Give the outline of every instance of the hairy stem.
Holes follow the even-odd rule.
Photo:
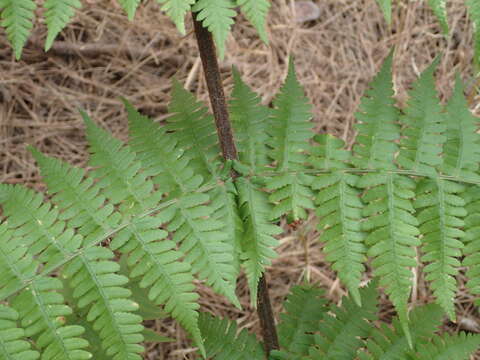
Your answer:
[[[223,88],[220,76],[220,72],[216,55],[216,50],[213,39],[211,34],[200,22],[195,19],[196,14],[192,13],[196,37],[207,85],[221,148],[223,155],[225,159],[239,159],[234,141]],[[261,326],[265,349],[268,355],[272,349],[279,349],[279,345],[271,303],[266,278],[262,276],[258,285],[258,291],[257,310]],[[238,175],[232,172],[232,177],[234,178]]]

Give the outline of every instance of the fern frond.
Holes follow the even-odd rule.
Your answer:
[[[240,161],[250,167],[252,173],[256,171],[261,171],[269,162],[267,155],[267,151],[266,142],[268,138],[266,133],[270,112],[268,107],[261,105],[258,95],[254,92],[242,81],[237,69],[233,68],[234,87],[231,95],[230,108],[230,115],[234,132],[234,136],[238,151]]]
[[[428,0],[428,4],[432,10],[439,21],[443,31],[445,35],[449,33],[449,28],[447,18],[446,0]]]
[[[164,172],[171,183],[178,201],[166,210],[171,215],[167,229],[176,232],[173,236],[174,241],[181,244],[179,249],[186,254],[186,259],[192,266],[192,271],[196,273],[219,293],[224,295],[237,306],[240,306],[235,293],[236,268],[233,261],[232,250],[234,239],[226,239],[225,224],[214,218],[214,208],[208,204],[210,197],[205,193],[194,192],[201,184],[201,177],[194,174],[189,166],[190,161],[181,148],[169,139],[172,134],[165,134],[165,129],[154,123],[149,119],[141,115],[129,106],[129,117],[132,140],[132,146],[136,149],[147,165],[149,173],[158,177],[158,173]],[[164,143],[168,147],[163,147]]]
[[[349,165],[344,162],[351,154],[343,149],[344,142],[329,135],[323,134],[315,136],[316,146],[312,147],[310,162],[315,168],[333,170],[328,174],[323,174],[315,178],[311,185],[314,190],[318,191],[316,198],[317,209],[316,213],[319,218],[318,229],[322,232],[320,240],[327,243],[323,250],[327,253],[326,259],[333,263],[332,268],[337,272],[339,277],[346,286],[354,300],[360,305],[360,295],[358,291],[361,277],[364,270],[363,263],[365,259],[366,248],[363,244],[364,234],[361,229],[362,209],[363,205],[359,197],[359,193],[355,187],[359,176],[335,170],[345,168]]]
[[[460,78],[457,77],[454,91],[446,106],[446,123],[447,127],[446,136],[446,140],[443,150],[443,163],[440,171],[445,174],[461,180],[470,180],[479,181],[480,177],[477,173],[479,168],[480,156],[480,136],[477,132],[479,119],[473,116],[469,109],[467,102],[464,95],[464,88]]]
[[[191,159],[191,166],[194,168],[195,174],[200,174],[206,181],[218,173],[220,149],[218,145],[218,139],[213,117],[208,112],[208,108],[203,104],[197,101],[195,97],[181,85],[178,81],[173,80],[172,98],[168,108],[169,112],[173,115],[167,118],[166,130],[174,132],[168,135],[174,137],[187,156]]]
[[[411,98],[405,111],[405,115],[400,117],[400,121],[403,125],[402,134],[402,138],[400,141],[400,152],[396,162],[405,169],[431,174],[436,172],[434,168],[442,164],[442,146],[446,139],[444,133],[446,129],[444,115],[440,106],[435,86],[433,74],[438,63],[437,59],[421,74],[419,79],[413,84],[413,90],[409,93]]]
[[[431,287],[439,303],[451,319],[455,319],[454,298],[457,286],[455,276],[461,263],[458,259],[461,255],[463,244],[460,240],[464,234],[463,230],[464,222],[461,218],[466,215],[465,202],[458,194],[464,191],[464,185],[439,179],[425,179],[417,185],[417,193],[414,205],[416,209],[421,209],[416,216],[420,224],[419,230],[422,235],[421,240],[423,244],[422,249],[425,254],[421,257],[422,263],[429,263],[424,269],[427,281],[431,281]]]
[[[268,221],[272,209],[267,199],[267,194],[259,190],[259,186],[244,178],[238,178],[236,184],[239,196],[240,217],[242,218],[244,225],[244,231],[242,241],[242,259],[248,281],[251,297],[251,305],[255,306],[257,298],[257,288],[259,280],[266,266],[271,265],[271,259],[277,256],[273,248],[279,243],[273,236],[281,233],[282,229]]]
[[[195,0],[156,0],[161,4],[163,4],[162,9],[172,20],[175,24],[182,35],[185,35],[185,22],[184,20],[185,16],[195,2]]]
[[[327,302],[324,295],[324,291],[320,288],[308,285],[292,287],[284,305],[284,312],[280,315],[281,321],[278,326],[279,341],[282,351],[281,357],[298,357],[302,355],[307,355],[309,346],[314,342],[314,334],[318,329],[320,321],[328,310],[326,306]]]
[[[468,214],[465,220],[465,236],[463,240],[465,243],[464,253],[465,257],[462,264],[467,267],[467,273],[466,271],[467,281],[466,286],[470,289],[471,293],[477,296],[476,304],[480,306],[480,298],[477,297],[480,295],[480,217],[480,188],[476,186],[472,186],[467,189],[467,191],[462,194],[466,204],[466,209]]]
[[[135,15],[137,9],[141,1],[142,0],[118,0],[121,6],[127,14],[129,20],[132,21]]]
[[[395,142],[400,136],[399,128],[397,123],[399,115],[399,111],[395,107],[392,76],[391,70],[393,53],[385,60],[380,71],[375,77],[370,86],[362,98],[356,117],[360,122],[354,125],[358,132],[353,150],[354,155],[351,161],[355,167],[363,169],[391,169],[395,168],[393,160],[398,147]]]
[[[138,344],[144,339],[141,334],[143,327],[139,316],[132,313],[138,309],[138,305],[131,298],[131,292],[124,286],[128,281],[127,277],[118,274],[119,266],[114,260],[114,253],[107,248],[99,246],[90,247],[81,255],[66,265],[62,273],[69,281],[70,286],[74,289],[73,297],[78,307],[87,309],[86,320],[93,323],[93,327],[99,335],[106,353],[114,359],[140,359],[138,353],[143,352],[143,347]],[[98,184],[93,185],[93,180],[85,177],[85,172],[81,169],[77,169],[59,161],[45,156],[37,151],[33,150],[34,155],[40,167],[44,180],[49,187],[50,193],[55,194],[53,199],[63,211],[64,217],[69,220],[69,225],[75,222],[86,237],[82,245],[87,246],[100,235],[105,233],[118,223],[119,216],[112,214],[113,208],[110,204],[102,208],[106,198],[98,195],[100,188]]]
[[[269,155],[276,164],[276,170],[280,173],[268,180],[266,184],[268,189],[273,190],[269,200],[276,204],[270,217],[274,219],[285,214],[291,215],[294,220],[306,218],[306,209],[314,209],[312,200],[313,194],[309,187],[311,177],[304,175],[296,175],[286,172],[306,169],[307,158],[305,151],[308,146],[308,142],[313,136],[311,117],[311,108],[295,75],[293,60],[290,58],[288,75],[283,86],[274,101],[274,108],[268,130],[270,137],[268,144],[271,149]]]
[[[480,3],[475,0],[467,0],[466,3],[469,16],[473,24],[474,34],[473,44],[474,50],[474,61],[478,69],[480,65]]]
[[[48,31],[45,46],[45,51],[49,50],[58,34],[62,31],[74,15],[75,13],[75,9],[79,9],[82,5],[79,0],[46,0],[43,6],[46,10],[44,15]]]
[[[211,32],[216,43],[220,59],[224,59],[225,47],[225,43],[231,27],[235,21],[233,19],[236,15],[236,11],[234,10],[235,4],[232,0],[199,0],[192,6],[192,11],[197,12],[196,19],[197,21],[201,21],[204,28],[206,28]]]
[[[265,354],[262,346],[257,340],[254,335],[249,334],[245,329],[237,334],[237,326],[234,322],[227,319],[218,319],[207,313],[201,313],[199,322],[202,335],[205,339],[205,345],[207,357],[217,360],[265,360]]]
[[[441,322],[443,311],[439,306],[432,304],[424,306],[418,307],[413,310],[410,315],[410,324],[411,340],[407,336],[403,330],[402,321],[397,318],[393,319],[393,328],[383,324],[372,331],[369,338],[366,342],[366,350],[359,353],[359,360],[378,360],[382,359],[397,360],[405,360],[412,347],[413,349],[416,345],[429,341]],[[413,343],[408,345],[410,341]]]
[[[377,300],[378,294],[376,288],[376,282],[360,289],[360,295],[363,306],[359,306],[356,300],[348,297],[343,298],[341,307],[332,304],[328,313],[324,316],[316,330],[314,337],[314,343],[309,349],[309,355],[313,359],[349,360],[354,358],[358,350],[362,347],[364,343],[362,339],[367,337],[371,333],[372,321],[376,320],[377,304]]]
[[[18,313],[13,309],[1,304],[0,305],[0,358],[11,360],[33,360],[38,359],[40,355],[38,351],[32,350],[29,342],[25,340],[24,330],[17,327],[17,321],[19,317]]]
[[[0,20],[1,18],[0,26],[4,27],[6,31],[7,37],[11,44],[14,50],[16,59],[19,60],[21,56],[23,47],[24,47],[33,25],[34,12],[36,8],[36,3],[32,0],[0,0]]]
[[[416,351],[410,354],[409,355],[408,359],[415,360],[430,360],[445,359],[466,360],[470,359],[470,355],[480,346],[480,334],[467,334],[464,332],[460,332],[459,334],[451,335],[447,333],[442,334],[442,336],[434,336],[430,342],[423,343],[418,345]]]
[[[237,0],[237,5],[241,7],[241,11],[245,14],[245,16],[252,24],[258,32],[260,37],[264,42],[268,44],[268,39],[265,27],[265,23],[269,8],[270,8],[270,4],[269,0]]]
[[[374,269],[374,273],[379,279],[380,286],[385,286],[385,290],[396,309],[405,332],[408,337],[408,329],[407,304],[412,284],[412,274],[410,268],[416,266],[416,257],[415,246],[421,245],[417,237],[420,233],[417,227],[419,221],[413,215],[415,211],[411,201],[415,194],[415,182],[410,178],[390,173],[381,172],[376,174],[366,174],[359,178],[358,186],[367,189],[362,198],[364,203],[363,214],[367,218],[363,225],[363,230],[369,233],[364,241],[368,248],[367,255],[373,258],[372,265]]]

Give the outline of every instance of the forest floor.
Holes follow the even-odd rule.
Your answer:
[[[85,109],[94,120],[122,140],[127,138],[127,118],[119,97],[126,97],[144,114],[156,119],[165,119],[173,75],[202,100],[208,99],[190,19],[187,19],[187,35],[182,37],[168,18],[160,13],[159,6],[154,0],[144,2],[140,7],[133,22],[129,22],[115,0],[85,0],[73,23],[63,32],[51,51],[45,53],[42,48],[46,32],[44,24],[37,24],[19,62],[14,60],[4,32],[0,32],[0,182],[24,184],[42,191],[44,187],[33,159],[25,148],[28,143],[48,154],[78,165],[85,165],[87,154],[83,124],[78,109]],[[232,89],[231,66],[236,66],[247,83],[262,96],[262,102],[269,105],[286,74],[288,57],[294,55],[298,77],[314,106],[314,120],[317,132],[327,132],[341,137],[351,145],[354,140],[354,114],[368,83],[376,73],[391,49],[395,44],[394,71],[396,98],[399,104],[405,104],[410,84],[436,56],[442,55],[436,75],[439,93],[443,102],[451,93],[456,73],[460,73],[466,84],[472,111],[480,116],[480,96],[472,92],[472,37],[471,26],[461,1],[450,1],[449,13],[452,32],[448,39],[443,36],[438,23],[423,1],[409,1],[395,6],[391,28],[387,26],[375,0],[316,0],[321,16],[316,20],[302,23],[296,22],[291,0],[275,0],[268,18],[269,45],[262,44],[252,27],[240,16],[228,40],[225,59],[220,63],[227,95]],[[305,274],[325,288],[330,299],[338,303],[345,290],[324,259],[314,221],[312,217],[295,230],[287,229],[281,239],[279,254],[268,274],[275,311],[279,313],[283,301],[291,286],[302,281]],[[244,310],[237,310],[199,283],[203,308],[216,314],[237,319],[240,326],[258,332],[259,326],[256,314],[249,306],[246,282],[242,277],[237,288]],[[148,348],[147,359],[190,359],[193,352],[182,330],[171,321],[160,320],[151,325],[167,336],[179,339],[177,343],[154,345]],[[457,323],[445,322],[444,326],[453,331],[460,329],[480,332],[480,316],[471,296],[463,289],[464,278],[459,275],[460,290],[457,296]],[[412,296],[413,303],[420,304],[434,299],[426,288],[424,278],[420,275]],[[381,317],[387,321],[394,313],[387,300],[382,298]]]

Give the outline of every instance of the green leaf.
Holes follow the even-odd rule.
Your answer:
[[[47,37],[45,45],[45,51],[49,50],[58,34],[62,31],[74,15],[75,13],[75,9],[79,9],[82,5],[79,0],[46,0],[43,6],[45,10],[45,20],[47,25],[48,31]]]
[[[470,356],[480,347],[480,334],[468,334],[462,331],[458,334],[451,335],[447,333],[442,334],[442,336],[433,336],[431,341],[419,344],[414,352],[409,355],[408,359],[413,360],[439,360],[444,359],[467,360],[471,358]]]
[[[474,57],[474,61],[477,67],[477,71],[480,70],[480,3],[476,0],[466,0],[466,3],[469,16],[473,24],[474,38],[473,37]]]
[[[185,23],[184,19],[186,14],[190,11],[191,6],[195,3],[195,0],[158,0],[156,1],[163,5],[161,9],[166,12],[166,13],[172,20],[176,25],[181,34],[185,36]]]
[[[246,18],[250,21],[257,30],[262,40],[263,41],[268,44],[268,39],[265,27],[265,22],[270,6],[269,0],[237,0],[237,5],[241,7],[242,12],[244,13]]]
[[[26,43],[28,37],[33,26],[32,22],[35,15],[36,3],[32,0],[0,0],[0,20],[1,18],[0,26],[4,27],[6,31],[7,37],[14,49],[16,59],[19,60],[21,56],[23,47]]]
[[[446,0],[428,0],[428,4],[431,8],[439,21],[443,31],[446,36],[449,32],[449,28],[447,18]]]
[[[386,21],[389,26],[391,24],[392,12],[392,0],[377,0],[377,2],[381,9],[384,15]]]
[[[202,22],[203,27],[208,29],[212,34],[217,47],[220,59],[223,60],[225,51],[225,42],[230,31],[230,29],[234,22],[233,18],[236,16],[236,11],[234,10],[235,4],[232,0],[199,0],[192,6],[192,11],[196,13],[196,20]]]
[[[145,342],[153,342],[158,343],[169,342],[173,342],[176,340],[162,335],[150,329],[146,328],[143,329],[142,333]]]

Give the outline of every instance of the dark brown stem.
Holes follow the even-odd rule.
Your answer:
[[[211,33],[207,29],[203,27],[201,23],[195,19],[195,13],[192,13],[196,37],[202,62],[211,103],[215,119],[219,139],[222,152],[225,159],[238,159],[237,151],[234,141],[223,89],[220,76],[220,72],[217,60],[216,50]],[[266,279],[263,275],[259,280],[258,288],[257,311],[260,321],[265,349],[268,355],[272,349],[279,349],[279,345],[271,303]],[[234,178],[238,175],[232,172],[232,177]]]

